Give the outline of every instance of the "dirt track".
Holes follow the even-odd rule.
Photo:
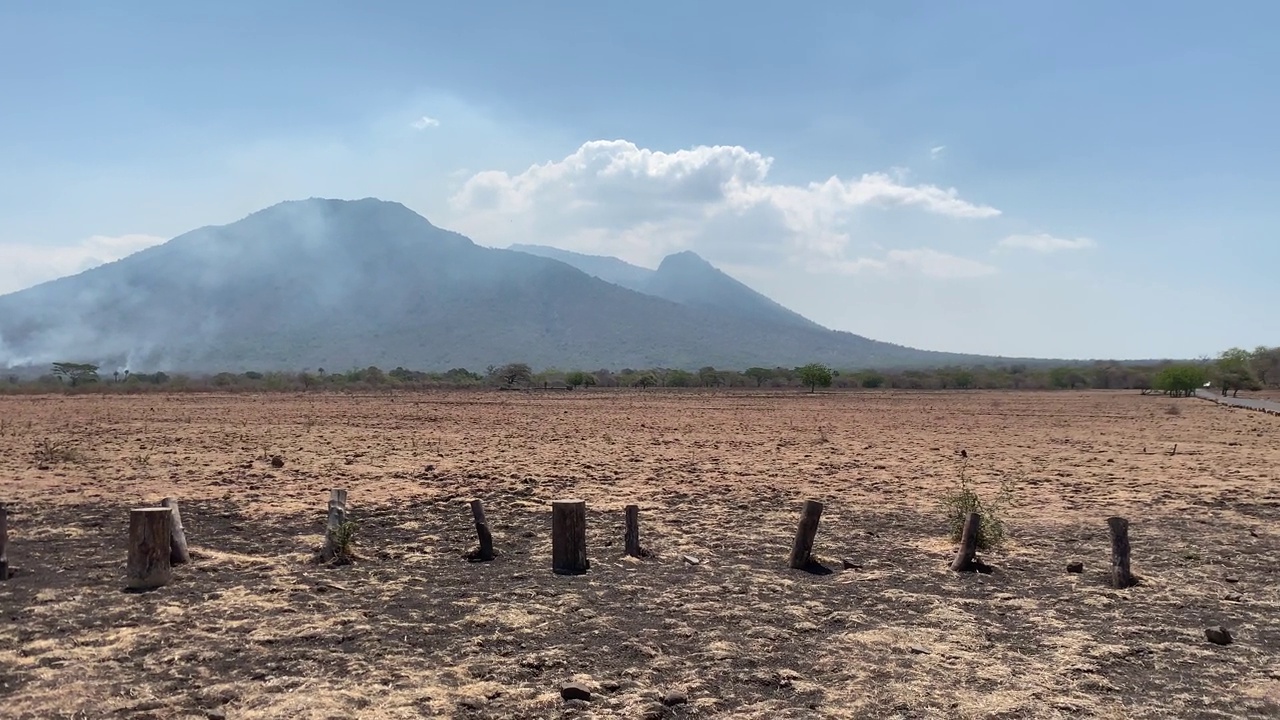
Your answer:
[[[866,393],[819,395],[582,393],[554,394],[440,394],[388,397],[0,398],[0,496],[12,502],[10,558],[18,574],[0,587],[0,705],[15,717],[286,718],[727,717],[1259,717],[1280,713],[1280,420],[1258,413],[1127,393]],[[938,496],[954,483],[962,447],[981,491],[992,492],[1002,476],[1019,477],[1010,541],[986,556],[992,575],[957,575],[945,569],[953,550],[937,510]],[[177,570],[174,584],[143,596],[121,593],[127,508],[178,495],[197,560]],[[546,501],[567,494],[589,501],[592,571],[581,578],[550,573]],[[337,569],[306,562],[320,535],[328,487],[349,488],[362,560]],[[784,561],[800,503],[809,496],[827,502],[816,548],[830,575],[788,571]],[[1105,587],[1106,515],[1130,516],[1139,586],[1123,592]],[[475,542],[464,498],[485,498],[501,556],[491,564],[469,564],[460,558]],[[621,558],[621,507],[640,503],[643,539],[659,556],[642,563]],[[576,678],[595,693],[590,703],[565,703],[557,691]],[[1206,643],[1203,628],[1222,623],[1237,636],[1227,648]],[[1083,576],[1063,572],[1069,559],[1086,563]],[[263,461],[277,452],[287,459],[281,470]]]

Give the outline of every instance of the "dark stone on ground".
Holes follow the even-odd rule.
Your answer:
[[[1233,637],[1225,627],[1219,626],[1218,627],[1206,628],[1205,633],[1206,639],[1210,642],[1219,645],[1230,645],[1233,641]]]
[[[663,697],[662,701],[663,705],[670,706],[683,705],[688,703],[688,697],[686,693],[682,691],[670,691]]]
[[[1078,561],[1068,563],[1067,568],[1067,573],[1083,573],[1084,569],[1083,563]]]
[[[560,694],[564,700],[573,700],[590,701],[592,696],[590,690],[580,683],[566,683],[561,689]]]

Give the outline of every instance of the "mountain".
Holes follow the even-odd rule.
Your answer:
[[[437,227],[401,204],[370,199],[352,201],[314,199],[281,203],[227,225],[200,228],[123,259],[0,298],[0,365],[42,365],[57,361],[95,362],[106,368],[199,371],[407,366],[416,369],[480,368],[509,361],[566,368],[791,366],[816,361],[840,367],[900,367],[983,362],[992,358],[921,351],[784,318],[766,300],[694,256],[672,256],[645,280],[646,293],[608,282],[558,260],[517,251],[481,247],[461,235]],[[766,310],[755,313],[724,304],[734,300]]]
[[[687,251],[667,256],[655,271],[636,266],[613,257],[588,255],[537,245],[513,245],[510,249],[559,260],[601,279],[619,286],[688,306],[763,322],[773,322],[811,328],[822,328],[817,324],[788,309],[721,271],[693,252]]]

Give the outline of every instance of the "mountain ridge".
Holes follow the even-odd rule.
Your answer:
[[[481,247],[463,235],[435,226],[402,204],[375,199],[339,200],[313,198],[279,203],[231,223],[198,228],[112,263],[0,297],[0,365],[33,364],[88,359],[106,366],[195,371],[333,368],[374,365],[432,370],[522,362],[541,367],[769,367],[821,362],[842,367],[918,367],[999,361],[991,357],[920,350],[826,329],[780,306],[699,259],[677,258],[665,273],[660,266],[648,279],[665,278],[661,292],[682,302],[613,284],[562,261],[516,250]],[[771,312],[744,313],[712,302],[727,297],[757,303]]]

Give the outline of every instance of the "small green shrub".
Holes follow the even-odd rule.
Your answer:
[[[984,501],[975,490],[967,472],[967,461],[959,465],[957,486],[942,497],[941,502],[949,528],[952,540],[958,542],[961,538],[965,522],[970,513],[977,512],[980,516],[978,548],[988,549],[1002,543],[1007,532],[1004,517],[1006,508],[1014,503],[1015,480],[1007,476],[1002,479],[1000,490],[993,500]]]
[[[353,549],[358,528],[358,524],[353,521],[345,521],[334,530],[332,540],[332,547],[334,551],[334,562],[343,563],[351,561],[354,557]]]

